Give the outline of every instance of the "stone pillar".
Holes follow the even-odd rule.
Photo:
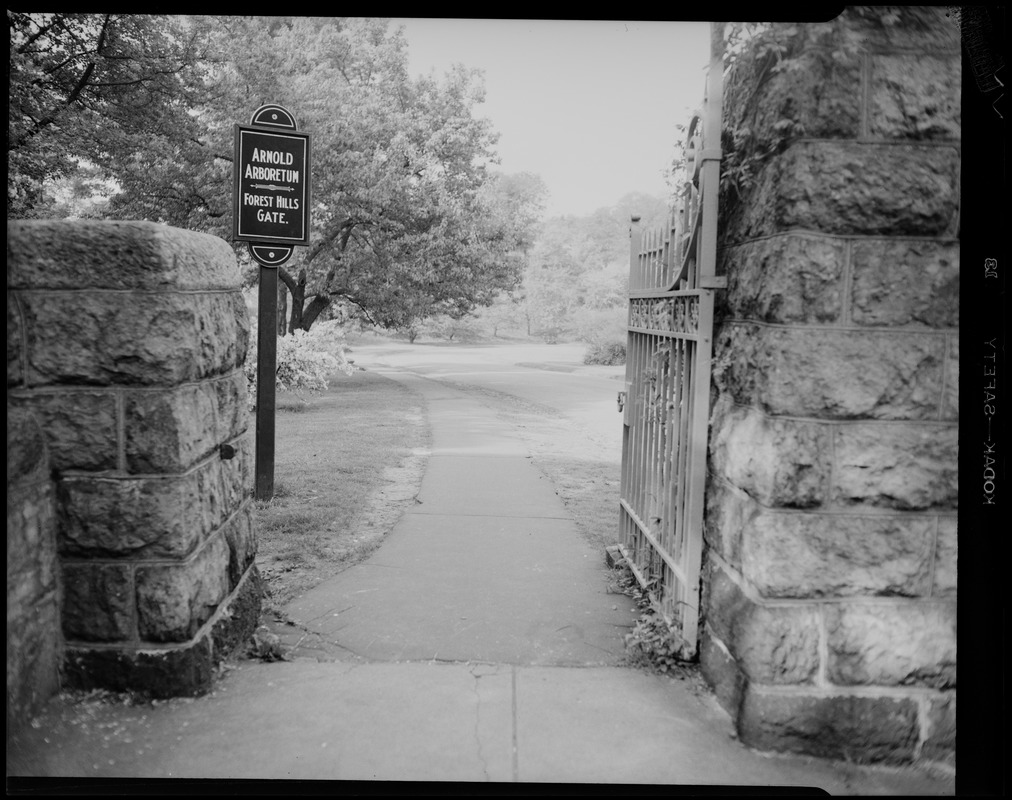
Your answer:
[[[193,695],[208,690],[215,665],[254,631],[260,604],[252,510],[252,438],[243,368],[250,326],[233,253],[223,240],[152,223],[8,221],[8,408],[28,410],[41,422],[56,483],[56,533],[62,601],[60,618],[65,647],[62,681],[69,687],[140,691],[154,696]]]
[[[788,52],[796,67],[760,76],[761,66],[745,65],[728,84],[725,129],[744,130],[776,154],[753,162],[752,182],[721,208],[721,267],[729,286],[720,299],[715,346],[703,595],[702,668],[724,706],[732,713],[743,743],[756,748],[866,761],[950,760],[955,743],[957,490],[960,53],[958,30],[939,8],[853,9],[829,25],[800,25]]]
[[[50,463],[43,433],[33,416],[22,409],[8,409],[7,426],[7,726],[9,732],[31,717],[58,688],[63,645],[59,624],[59,594],[55,523],[56,518],[54,485],[50,475]]]

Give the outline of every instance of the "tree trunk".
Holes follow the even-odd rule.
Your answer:
[[[303,329],[308,331],[321,313],[332,303],[331,296],[318,294],[314,296],[309,305],[302,316],[301,323]]]
[[[277,306],[278,310],[277,325],[277,335],[284,336],[286,332],[287,310],[287,302],[288,294],[285,283],[279,280],[278,287],[278,301]]]
[[[299,273],[298,280],[289,286],[292,296],[292,305],[289,326],[289,333],[293,333],[297,330],[302,329],[308,329],[304,324],[304,318],[305,294],[307,279],[306,269],[302,269]]]

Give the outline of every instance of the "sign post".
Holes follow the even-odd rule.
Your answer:
[[[297,132],[295,118],[280,105],[265,105],[255,111],[248,126],[235,125],[233,215],[233,241],[247,241],[251,256],[260,266],[259,280],[255,470],[255,497],[259,500],[271,500],[274,490],[278,268],[290,259],[295,247],[309,245],[311,189],[311,136],[306,132]]]

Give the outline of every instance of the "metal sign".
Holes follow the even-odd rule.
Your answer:
[[[270,500],[274,493],[275,417],[278,268],[290,258],[296,246],[309,245],[311,191],[310,187],[311,139],[309,134],[297,132],[295,118],[279,105],[264,105],[255,111],[248,126],[236,125],[234,151],[233,240],[247,242],[251,256],[260,264],[256,404],[255,497],[259,500]]]
[[[238,241],[266,242],[304,246],[309,243],[308,207],[309,197],[309,134],[269,131],[236,125],[235,163],[236,209],[234,220],[234,239]]]
[[[262,265],[276,267],[288,260],[294,246],[307,246],[310,239],[311,165],[311,136],[307,133],[296,132],[293,116],[280,106],[263,106],[253,114],[250,126],[235,125],[233,219],[233,240],[249,242],[251,255]]]

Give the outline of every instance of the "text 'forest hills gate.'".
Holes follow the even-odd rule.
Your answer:
[[[687,177],[682,206],[663,230],[642,234],[634,217],[631,238],[626,390],[619,402],[624,411],[622,478],[620,506],[620,549],[640,584],[650,590],[675,634],[681,658],[690,659],[696,655],[700,597],[699,580],[701,568],[714,298],[714,289],[722,287],[725,279],[715,277],[722,67],[719,47],[710,67],[703,112],[690,122],[686,156]]]

